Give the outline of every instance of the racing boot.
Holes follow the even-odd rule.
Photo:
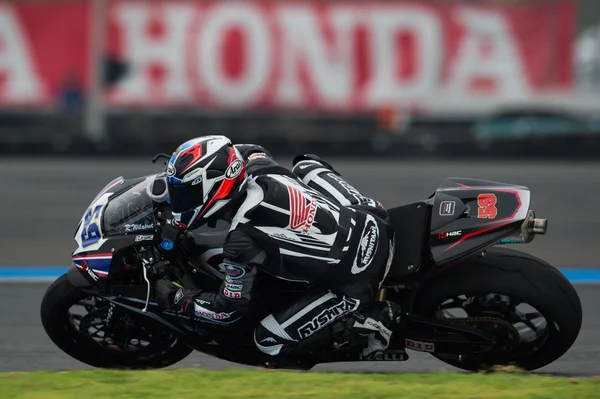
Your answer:
[[[329,361],[353,361],[358,360],[371,361],[386,360],[384,355],[390,344],[393,334],[402,344],[400,349],[395,345],[396,356],[395,360],[407,360],[408,356],[404,350],[404,340],[401,322],[401,310],[399,305],[389,301],[383,302],[374,302],[363,309],[341,319],[310,337],[313,345],[318,340],[320,343],[318,351],[329,352],[331,355],[324,357]],[[309,346],[308,342],[299,344]],[[317,349],[313,346],[312,352]]]
[[[359,356],[361,360],[384,360],[384,352],[388,349],[393,333],[402,335],[401,323],[401,309],[399,305],[393,302],[386,301],[384,302],[375,302],[364,309],[358,311],[353,314],[354,320],[352,327],[353,332],[359,336],[367,337],[367,344],[362,350]],[[403,341],[402,337],[396,337],[401,339],[403,347]]]

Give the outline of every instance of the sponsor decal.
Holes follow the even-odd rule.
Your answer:
[[[434,343],[430,342],[426,342],[418,341],[406,338],[405,339],[405,344],[406,348],[412,349],[412,350],[424,352],[428,352],[432,353],[435,352],[435,347]]]
[[[174,298],[174,304],[177,304],[183,297],[184,296],[183,291],[182,289],[179,289],[176,294]]]
[[[497,198],[495,194],[487,193],[478,195],[477,199],[478,211],[477,218],[492,219],[496,218],[497,214],[497,207],[496,209]]]
[[[301,339],[307,338],[336,319],[345,314],[354,311],[359,308],[358,307],[361,301],[350,298],[344,296],[341,302],[331,307],[322,311],[319,315],[315,316],[312,320],[298,328],[298,333]]]
[[[131,232],[135,231],[142,230],[154,229],[154,224],[149,224],[145,223],[147,224],[125,224],[124,226],[125,232]]]
[[[150,241],[154,239],[154,235],[137,235],[135,239],[136,242],[145,241]]]
[[[379,240],[379,233],[378,226],[374,219],[370,216],[368,216],[361,238],[359,247],[355,261],[351,269],[352,274],[357,274],[363,272],[371,263],[377,251]]]
[[[186,320],[190,320],[191,318],[191,316],[184,313],[178,312],[171,310],[163,310],[163,312],[162,313],[168,316],[170,316],[180,318]]]
[[[102,234],[101,232],[100,213],[104,205],[98,205],[93,208],[89,208],[84,216],[81,231],[81,239],[83,248],[89,247],[99,242],[101,238]]]
[[[84,259],[81,263],[82,268],[87,272],[87,273],[94,281],[98,281],[99,279],[99,277],[95,274],[91,268],[89,268],[88,264]]]
[[[234,292],[225,288],[224,287],[223,293],[225,296],[231,298],[236,299],[240,299],[241,297],[241,292]]]
[[[387,329],[381,322],[373,320],[371,317],[367,318],[363,326],[363,328],[369,329],[373,331],[377,331],[381,334],[382,338],[386,340],[386,342],[389,342],[392,333],[391,330]]]
[[[277,342],[274,338],[270,337],[268,337],[260,341],[260,343],[272,343],[276,344]]]
[[[167,176],[174,176],[176,174],[176,170],[173,164],[169,163],[168,162],[166,173],[167,171]]]
[[[232,315],[234,312],[231,313],[221,312],[218,313],[202,307],[196,304],[194,306],[194,314],[199,317],[204,318],[215,320],[220,320],[229,319]]]
[[[405,351],[397,350],[388,350],[390,351],[385,351],[383,354],[383,361],[402,361],[407,359],[406,353]]]
[[[444,216],[450,216],[454,215],[455,209],[455,205],[456,205],[455,201],[442,201],[440,205],[439,214],[439,215]]]
[[[194,180],[191,185],[194,186],[192,185],[196,185],[202,182],[202,177],[200,177],[202,176],[198,177],[195,179]]]
[[[288,186],[288,190],[290,203],[290,216],[289,225],[292,230],[299,230],[303,233],[308,233],[314,221],[315,214],[317,209],[317,204],[314,198],[310,201],[296,188]]]
[[[457,230],[459,231],[443,232],[438,233],[438,239],[445,239],[449,237],[457,237],[462,235],[462,230]]]
[[[237,159],[231,163],[227,169],[225,173],[226,180],[227,179],[233,179],[237,177],[239,175],[243,168],[243,164],[242,163],[239,159]]]
[[[266,158],[266,154],[264,153],[253,153],[248,157],[248,161],[252,161],[256,159],[265,158]]]
[[[227,288],[231,291],[242,291],[243,285],[241,284],[234,284],[227,282],[225,284],[226,288]]]
[[[240,266],[227,264],[226,266],[225,264],[225,269],[228,276],[232,279],[238,279],[245,275],[246,272],[244,268]]]
[[[298,241],[298,239],[297,238],[293,236],[289,236],[283,233],[279,232],[274,232],[276,233],[270,233],[269,235],[274,238],[278,238],[293,241]]]

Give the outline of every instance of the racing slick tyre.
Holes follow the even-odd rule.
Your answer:
[[[141,324],[133,325],[131,320],[119,320],[119,324],[129,324],[129,330],[120,329],[127,342],[117,338],[113,330],[110,334],[106,328],[110,310],[108,302],[79,290],[72,285],[65,274],[51,284],[44,295],[41,305],[41,320],[48,337],[64,352],[74,358],[93,367],[121,369],[153,369],[166,367],[176,363],[188,356],[194,350],[169,332],[149,328]],[[73,308],[86,311],[86,314],[70,313]]]
[[[496,365],[513,365],[525,370],[534,370],[550,364],[559,358],[572,346],[579,334],[582,322],[582,308],[579,296],[572,285],[559,270],[539,258],[516,250],[492,248],[483,255],[445,270],[424,285],[416,299],[414,313],[419,315],[466,322],[477,320],[499,320],[501,324],[518,333],[515,345],[508,351],[484,351],[474,354],[432,354],[437,358],[453,366],[470,371],[489,370]],[[451,309],[459,309],[460,315],[453,315]]]

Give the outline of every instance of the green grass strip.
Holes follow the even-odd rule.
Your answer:
[[[285,399],[299,398],[316,399],[324,398],[328,399],[347,398],[355,399],[412,398],[520,399],[529,398],[556,398],[583,399],[600,397],[600,378],[572,378],[511,373],[475,374],[446,372],[427,374],[363,374],[229,369],[225,371],[205,370],[117,371],[96,369],[92,370],[61,372],[57,371],[0,373],[0,399],[138,399],[236,398]]]

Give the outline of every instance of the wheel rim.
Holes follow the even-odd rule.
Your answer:
[[[495,353],[496,359],[488,359],[492,353],[481,352],[479,355],[484,362],[498,360],[500,364],[516,362],[534,352],[538,351],[547,341],[553,331],[560,331],[560,327],[534,306],[525,300],[512,295],[507,295],[494,293],[484,294],[479,293],[475,294],[460,294],[444,300],[435,307],[434,315],[439,319],[459,319],[485,317],[495,318],[511,324],[514,329],[518,334],[518,343],[512,348],[510,352],[501,354]],[[440,354],[439,358],[457,358],[457,355],[446,355]],[[459,355],[459,359],[466,359],[472,355]]]
[[[92,346],[122,361],[137,362],[159,357],[173,348],[178,342],[177,337],[163,330],[154,330],[137,322],[126,314],[120,314],[118,320],[111,321],[111,327],[114,323],[117,328],[109,328],[108,321],[111,306],[109,302],[101,298],[95,297],[86,297],[72,304],[67,311],[69,328],[77,335],[84,338]],[[122,328],[122,323],[130,323],[127,329]]]

